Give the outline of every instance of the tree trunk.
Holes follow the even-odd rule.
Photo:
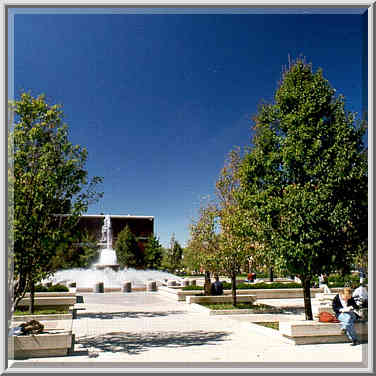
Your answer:
[[[204,287],[205,295],[208,296],[211,294],[211,284],[210,273],[209,271],[205,271],[205,278]]]
[[[274,279],[273,272],[273,267],[270,267],[270,282],[273,282],[273,277]]]
[[[311,282],[310,278],[304,278],[301,276],[299,276],[302,282],[304,298],[305,320],[313,320],[312,308],[311,304],[310,289],[310,282]]]
[[[233,305],[235,308],[237,304],[236,287],[236,274],[234,271],[231,276],[232,289],[232,293]]]
[[[30,301],[29,312],[30,314],[34,314],[34,304],[35,288],[35,284],[33,280],[31,280],[30,283]]]

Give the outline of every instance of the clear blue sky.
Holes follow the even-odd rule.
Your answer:
[[[155,232],[163,245],[167,246],[173,232],[183,246],[189,235],[188,224],[197,211],[201,196],[213,195],[215,182],[228,152],[235,146],[245,146],[250,144],[252,122],[250,120],[262,100],[271,101],[281,75],[282,66],[288,63],[288,53],[293,57],[303,54],[315,69],[321,67],[332,85],[347,98],[347,109],[360,112],[365,109],[365,56],[366,16],[358,14],[122,14],[64,14],[55,9],[55,14],[15,14],[14,19],[14,59],[11,65],[14,75],[14,92],[17,97],[22,89],[36,95],[44,92],[51,103],[62,103],[72,142],[87,147],[89,153],[87,167],[90,175],[103,176],[104,184],[97,188],[105,192],[102,200],[89,208],[89,214],[101,213],[155,216]]]

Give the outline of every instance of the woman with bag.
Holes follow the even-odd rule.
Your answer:
[[[335,296],[332,303],[332,307],[338,320],[340,321],[341,325],[342,332],[346,334],[348,338],[352,341],[351,345],[354,346],[360,344],[354,328],[354,323],[358,317],[354,310],[359,308],[356,303],[352,296],[351,289],[349,288],[344,288],[340,293]]]

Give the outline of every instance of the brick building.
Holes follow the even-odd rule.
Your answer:
[[[139,246],[142,251],[149,236],[154,234],[154,216],[142,216],[120,215],[110,215],[113,241],[112,244],[114,248],[119,232],[121,231],[128,225],[131,231],[138,240]],[[86,230],[99,241],[101,238],[103,222],[104,222],[105,215],[99,214],[97,215],[85,215],[81,216],[78,225],[82,230]]]

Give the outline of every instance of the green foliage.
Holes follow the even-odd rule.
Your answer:
[[[49,287],[48,288],[48,292],[69,292],[69,288],[64,285],[58,284],[54,285],[53,285]]]
[[[48,292],[48,287],[40,284],[37,284],[35,287],[35,292]],[[30,290],[28,289],[27,291],[29,292]]]
[[[355,115],[345,111],[343,96],[334,97],[335,91],[323,76],[321,69],[313,73],[311,65],[299,60],[283,73],[283,79],[275,95],[275,103],[261,106],[255,118],[253,148],[245,158],[240,170],[242,188],[239,198],[243,208],[249,210],[255,218],[257,226],[249,226],[249,234],[265,246],[265,252],[272,252],[276,265],[301,279],[304,287],[306,318],[312,320],[312,314],[309,291],[310,282],[313,277],[322,273],[328,274],[336,269],[349,270],[353,256],[367,247],[367,152],[363,142],[365,124],[356,124]]]
[[[186,286],[182,287],[181,291],[182,289],[182,291],[186,291],[203,290],[204,289],[203,286],[199,286],[195,285],[197,286]]]
[[[18,101],[12,103],[10,109],[15,118],[9,136],[14,158],[13,164],[8,166],[8,175],[12,177],[14,207],[13,212],[13,241],[14,274],[11,288],[13,295],[13,309],[22,297],[27,287],[31,288],[39,281],[56,271],[59,264],[52,261],[58,252],[64,253],[76,242],[74,230],[79,217],[87,210],[89,203],[97,200],[102,195],[95,192],[95,187],[102,180],[96,176],[89,180],[85,165],[88,151],[78,145],[74,145],[69,142],[67,125],[62,123],[63,113],[58,105],[48,105],[43,95],[35,98],[24,92]],[[33,310],[33,299],[30,309]]]
[[[163,268],[167,270],[171,273],[174,273],[183,266],[182,262],[183,256],[183,249],[179,243],[175,238],[175,235],[173,234],[170,241],[170,248],[166,249],[164,249],[163,256]]]
[[[87,231],[83,232],[78,227],[72,230],[72,233],[77,241],[70,245],[68,249],[57,249],[56,254],[51,261],[52,268],[61,270],[75,268],[87,268],[91,266],[99,257],[99,246],[94,236],[89,234]]]
[[[40,284],[36,284],[38,285],[35,285],[35,292],[69,292],[69,288],[64,285],[58,284],[49,286],[49,287]],[[28,289],[27,291],[29,291]]]
[[[236,289],[279,289],[298,288],[302,288],[302,285],[299,283],[293,283],[295,282],[287,283],[281,283],[277,282],[267,283],[262,282],[258,283],[251,283],[253,284],[245,283],[237,283],[236,285]],[[232,284],[227,282],[223,282],[223,285],[224,289],[230,289],[232,288]]]
[[[145,246],[144,259],[144,267],[148,269],[159,269],[161,266],[163,254],[162,251],[162,247],[157,237],[151,235],[148,239],[148,240]]]
[[[144,262],[143,255],[140,250],[137,242],[136,238],[127,225],[118,235],[117,240],[115,244],[115,248],[118,261],[121,267],[138,268],[142,267]]]

